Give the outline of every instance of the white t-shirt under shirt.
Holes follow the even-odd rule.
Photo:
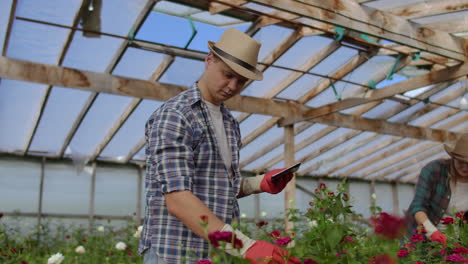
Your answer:
[[[215,131],[216,138],[221,154],[224,163],[229,173],[231,173],[232,153],[231,149],[228,143],[225,130],[222,113],[219,106],[218,106],[206,101],[205,102],[209,111],[210,118]]]
[[[468,211],[468,183],[458,182],[457,182],[455,186],[452,188],[452,192],[449,204],[446,212],[451,215],[455,209],[457,212],[462,211]]]

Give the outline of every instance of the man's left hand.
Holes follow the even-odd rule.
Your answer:
[[[285,188],[289,181],[293,178],[294,174],[290,173],[281,177],[279,180],[274,183],[273,184],[272,177],[272,176],[286,169],[287,168],[283,168],[281,169],[275,169],[265,173],[261,183],[260,187],[263,192],[267,192],[272,194],[276,194],[280,192]]]

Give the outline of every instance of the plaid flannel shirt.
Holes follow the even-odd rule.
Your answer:
[[[422,211],[426,213],[428,217],[434,225],[437,225],[440,221],[448,207],[451,196],[450,183],[450,176],[449,172],[450,164],[450,160],[445,160],[441,159],[432,161],[422,168],[416,187],[415,195],[409,207],[408,211],[409,233],[411,234],[417,226],[417,224],[414,218],[414,214],[420,211]]]
[[[140,253],[151,247],[156,248],[159,256],[169,264],[176,263],[194,263],[195,260],[183,260],[192,254],[196,254],[198,258],[207,258],[208,242],[194,234],[180,221],[169,213],[163,195],[175,191],[189,190],[203,202],[218,217],[223,221],[230,224],[232,220],[239,218],[239,206],[236,198],[240,187],[239,152],[241,145],[240,131],[238,122],[222,104],[221,108],[227,138],[232,151],[232,173],[229,173],[222,160],[206,104],[203,102],[199,88],[194,84],[192,88],[170,99],[152,114],[147,122],[145,131],[146,139],[146,176],[145,183],[146,199],[145,218],[139,248]]]

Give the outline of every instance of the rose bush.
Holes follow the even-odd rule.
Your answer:
[[[262,213],[262,219],[257,222],[244,221],[232,224],[233,228],[240,229],[243,233],[256,240],[265,240],[289,251],[289,257],[296,257],[304,264],[324,263],[329,264],[349,263],[388,264],[394,263],[409,264],[454,263],[468,263],[468,224],[466,214],[457,213],[455,217],[448,217],[441,220],[448,240],[446,246],[426,239],[425,232],[420,226],[416,233],[410,237],[406,237],[407,232],[404,219],[387,213],[375,206],[370,208],[372,215],[367,221],[354,212],[349,195],[345,192],[346,188],[344,181],[334,193],[323,183],[313,192],[314,196],[306,210],[293,209],[286,212],[286,216],[295,226],[287,234],[284,230],[284,219],[266,221],[266,213]],[[40,229],[26,235],[20,232],[18,227],[4,225],[0,220],[0,263],[7,264],[58,263],[62,264],[97,263],[142,263],[142,259],[136,252],[141,229],[130,221],[126,227],[117,229],[111,226],[97,226],[90,230],[79,227],[74,228],[56,227],[53,231],[48,224],[43,224]],[[235,248],[240,247],[240,241],[230,232],[215,232],[208,235],[211,243],[209,255],[211,259],[193,259],[197,264],[238,263],[248,263],[250,261],[227,255],[224,250],[228,243],[233,243]],[[207,218],[202,216],[199,220],[200,225],[207,227]]]

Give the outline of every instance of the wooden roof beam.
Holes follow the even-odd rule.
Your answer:
[[[309,0],[305,0],[300,2],[285,0],[253,0],[252,2],[276,8],[286,12],[306,17],[326,23],[363,33],[368,35],[385,39],[408,46],[462,61],[466,60],[467,53],[463,42],[460,38],[454,37],[445,32],[438,31],[427,28],[421,26],[387,12],[360,5],[352,0],[340,0],[338,5],[335,1],[321,0],[317,1]],[[216,2],[224,2],[216,0]]]
[[[397,7],[385,10],[385,11],[397,16],[408,19],[431,16],[466,10],[468,9],[468,0],[446,0],[442,1],[438,0],[430,0],[432,1],[427,1],[410,4]]]
[[[0,57],[0,78],[12,79],[23,81],[42,83],[91,91],[115,94],[165,101],[187,89],[186,87],[115,76],[109,74],[86,71],[57,66]],[[335,113],[320,119],[320,123],[349,127],[355,129],[373,131],[378,133],[399,135],[443,142],[454,139],[458,136],[457,133],[446,131],[395,124],[390,122],[375,120]],[[291,102],[285,102],[253,97],[237,95],[226,102],[228,108],[238,111],[255,113],[280,117],[295,118],[298,113],[307,111],[311,107]]]
[[[431,72],[427,74],[418,76],[407,80],[378,89],[369,91],[361,98],[350,98],[310,110],[303,115],[304,116],[297,120],[288,120],[282,119],[280,122],[280,126],[289,125],[293,123],[308,120],[325,115],[366,103],[376,100],[379,100],[422,87],[432,84],[451,80],[468,74],[468,63],[464,63],[459,65]]]

